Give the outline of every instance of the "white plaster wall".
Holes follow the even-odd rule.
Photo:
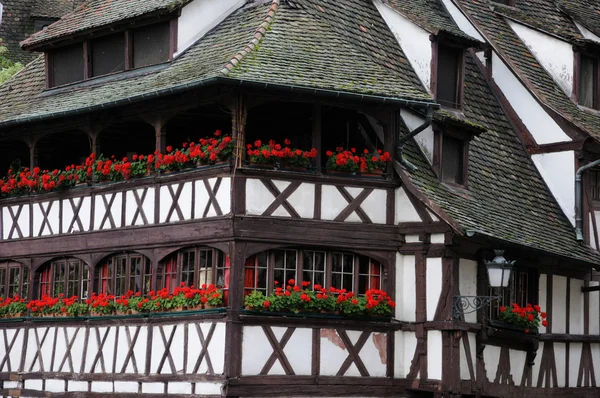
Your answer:
[[[34,204],[33,211],[33,232],[34,236],[45,236],[58,233],[60,224],[59,211],[59,201],[48,201]],[[43,212],[48,213],[48,223],[44,222]]]
[[[442,0],[442,2],[459,28],[464,32],[474,38],[484,42],[484,39],[478,31],[469,21],[451,0]]]
[[[536,359],[532,367],[532,380],[536,381],[537,382],[540,370],[541,358],[542,353],[543,353],[544,344],[541,340],[538,347]],[[539,361],[537,356],[540,356]]]
[[[386,224],[386,215],[387,209],[386,205],[387,199],[387,193],[385,190],[377,189],[372,191],[370,195],[363,201],[361,205],[361,209],[366,213],[373,223],[380,224]]]
[[[395,317],[400,320],[405,321],[416,321],[416,282],[415,259],[415,255],[403,255],[397,252],[396,257],[396,292],[397,305],[395,311]]]
[[[477,265],[476,261],[461,258],[459,261],[459,285],[460,295],[467,296],[477,296]],[[477,312],[472,312],[474,313],[465,314],[465,321],[475,323],[477,322]]]
[[[23,237],[30,237],[29,216],[30,212],[29,207],[31,205],[23,205],[21,212],[17,218],[17,214],[19,206],[10,206],[12,210]],[[9,206],[1,208],[2,210],[3,239],[7,239],[10,235],[10,231],[13,225],[13,220],[10,214],[9,210]],[[16,229],[13,233],[12,238],[18,238],[18,233]]]
[[[569,322],[570,327],[569,334],[584,334],[584,293],[580,290],[583,286],[583,280],[577,279],[570,279],[570,291]]]
[[[572,93],[573,87],[574,59],[572,45],[567,42],[558,39],[510,20],[506,20],[514,31],[531,51],[541,65],[545,68],[566,94],[570,97]]]
[[[96,195],[95,199],[94,214],[94,230],[99,230],[114,229],[109,218],[104,221],[104,216],[108,213],[110,213],[114,222],[115,227],[121,227],[122,202],[123,194],[122,192],[117,192],[115,193],[110,193],[102,195]],[[105,202],[103,198],[107,199],[105,204]]]
[[[568,385],[570,387],[577,387],[578,371],[580,366],[583,343],[570,343],[569,346],[569,358],[568,358],[570,366]],[[557,363],[557,367],[560,366],[558,361]]]
[[[593,335],[596,334],[596,335],[600,334],[600,294],[592,294],[588,293],[589,297],[589,315],[590,313],[589,322],[589,333]],[[589,286],[598,286],[600,283],[595,281],[590,281]]]
[[[90,226],[91,202],[91,197],[89,196],[83,197],[73,198],[73,206],[68,199],[62,200],[62,206],[63,212],[62,219],[63,225],[62,227],[63,233],[83,232],[89,230]],[[76,209],[80,202],[82,201],[80,209],[78,214],[82,224],[82,231],[76,221],[72,227],[72,231],[68,231],[73,219],[75,209]],[[151,217],[153,222],[154,217]]]
[[[485,367],[488,379],[494,380],[498,366],[500,357],[501,348],[497,346],[490,345],[486,345],[483,354],[485,365]]]
[[[600,42],[600,37],[590,31],[582,25],[575,21],[574,22],[577,27],[583,36],[587,39],[592,40],[598,42]]]
[[[600,344],[590,344],[590,346],[592,354],[592,359],[594,367],[594,370],[599,369],[600,369]],[[596,385],[600,385],[600,372],[596,371],[595,370]]]
[[[313,218],[314,214],[315,192],[315,184],[302,183],[295,192],[290,195],[287,200],[290,205],[294,208],[300,217],[305,218]]]
[[[431,330],[427,332],[427,365],[428,379],[433,380],[441,380],[442,376],[442,365],[443,361],[442,344],[442,331],[433,331]]]
[[[405,378],[409,371],[410,364],[408,369],[405,368],[406,357],[413,354],[405,353],[405,338],[404,334],[410,332],[396,331],[394,337],[395,341],[394,346],[394,378]]]
[[[532,155],[532,159],[556,200],[573,225],[575,216],[574,209],[575,202],[574,198],[575,176],[575,156],[574,151],[559,152]]]
[[[405,187],[401,187],[396,189],[395,194],[395,222],[396,224],[404,222],[422,222],[422,220],[418,214],[415,208],[409,198],[407,193],[404,188]]]
[[[398,41],[410,63],[427,90],[431,91],[431,74],[432,46],[429,39],[430,33],[421,28],[399,13],[383,3],[379,0],[374,0],[375,5]]]
[[[539,279],[538,290],[539,304],[543,312],[547,312],[548,308],[547,307],[547,274],[540,274]],[[540,333],[546,333],[546,328],[540,325],[539,330]]]
[[[566,315],[567,309],[565,308],[566,296],[566,287],[567,279],[566,277],[554,275],[552,283],[553,283],[552,318],[548,321],[552,323],[552,333],[566,333]]]
[[[404,356],[402,360],[404,373],[401,377],[405,378],[409,374],[411,365],[412,364],[412,360],[416,351],[417,343],[416,332],[405,332],[403,336],[404,338]],[[421,378],[420,371],[416,378]]]
[[[566,356],[566,343],[554,343],[554,350],[557,375],[557,379],[558,387],[566,387],[566,370],[564,365],[568,359]],[[556,333],[554,330],[553,328],[553,332]]]
[[[426,298],[427,320],[430,321],[434,320],[434,316],[438,305],[442,289],[442,258],[426,258]]]
[[[571,140],[546,112],[542,108],[537,101],[520,82],[513,73],[493,51],[492,58],[493,67],[492,72],[493,78],[522,121],[526,126],[538,144],[546,144]]]
[[[144,220],[141,213],[137,214],[138,207],[135,195],[133,190],[125,192],[125,219],[126,226],[140,225],[144,225]],[[135,191],[142,205],[142,209],[149,225],[154,223],[154,197],[155,187],[148,188],[145,198],[143,195],[144,189],[136,189]],[[134,217],[136,218],[134,223]]]
[[[192,196],[193,182],[185,182],[177,201],[183,217],[181,219],[176,209],[170,215],[169,222],[176,222],[191,219],[191,212],[193,203]],[[175,195],[172,196],[168,186],[160,186],[160,215],[159,219],[161,223],[167,222],[167,217],[169,216],[169,212],[173,203],[173,196],[175,196],[179,188],[180,184],[172,184],[171,189]]]
[[[347,202],[344,198],[334,186],[324,185],[322,188],[321,215],[323,220],[334,220],[347,205]],[[346,220],[350,221],[353,219],[350,217]]]
[[[296,375],[311,375],[312,354],[311,350],[307,349],[312,343],[312,329],[308,328],[297,328],[292,335],[285,347],[284,352],[293,370]],[[278,328],[280,335],[276,335],[278,339],[281,339],[286,329],[284,328]]]
[[[184,51],[222,21],[229,15],[247,2],[244,0],[194,0],[183,8],[180,16],[178,20],[178,37],[177,50],[174,56],[177,56]]]
[[[435,234],[431,234],[430,237],[430,242],[433,244],[444,244],[445,242],[445,235],[441,233],[437,233]]]
[[[470,380],[471,378],[468,365],[467,358],[464,346],[461,342],[460,347],[460,376],[462,380]],[[476,333],[468,333],[466,338],[468,338],[469,344],[470,353],[470,357],[472,361],[474,376],[476,375]],[[463,339],[465,338],[463,335]]]
[[[408,234],[406,235],[405,236],[405,242],[408,243],[416,243],[421,241],[419,235]]]
[[[429,162],[433,163],[434,141],[434,133],[431,125],[414,137],[419,146]],[[400,114],[409,131],[412,131],[424,123],[425,119],[422,117],[406,109],[402,108]]]
[[[520,385],[521,383],[524,368],[526,359],[526,352],[524,351],[509,349],[509,353],[511,372],[512,378],[516,385]]]

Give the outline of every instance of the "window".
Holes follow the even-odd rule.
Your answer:
[[[87,264],[79,259],[70,258],[53,261],[41,269],[39,281],[39,298],[43,295],[56,296],[63,294],[68,297],[77,296],[81,298],[87,298],[89,293],[89,285],[90,281],[89,268]]]
[[[598,96],[598,61],[597,59],[580,54],[579,59],[578,99],[578,103],[583,106],[590,108],[596,109],[600,108],[600,102]]]
[[[458,131],[451,132],[447,129],[435,126],[435,141],[433,161],[434,168],[443,182],[450,184],[463,186],[467,186],[468,154],[468,144],[470,137],[466,134],[462,134]]]
[[[152,274],[150,261],[143,255],[130,253],[132,254],[122,254],[113,256],[108,258],[103,266],[99,267],[98,282],[99,280],[98,292],[104,294],[111,294],[117,296],[125,295],[129,290],[136,292],[147,293],[151,288],[151,280]]]
[[[489,296],[500,296],[503,298],[499,301],[494,301],[490,307],[490,317],[493,319],[498,316],[499,306],[509,306],[513,303],[516,303],[520,306],[526,306],[528,303],[533,304],[538,304],[538,275],[535,269],[522,267],[518,268],[513,268],[508,287],[504,288],[500,287],[496,288],[489,287]]]
[[[37,32],[47,28],[50,25],[56,21],[58,19],[36,19],[34,23],[34,31]]]
[[[171,292],[184,281],[189,286],[201,287],[204,284],[208,285],[211,284],[227,290],[229,283],[229,259],[220,251],[215,249],[198,247],[181,250],[165,259],[161,265],[158,275],[159,281],[156,286],[166,287]]]
[[[162,63],[169,61],[171,56],[170,47],[170,24],[169,22],[147,26],[133,30],[133,67],[137,68]]]
[[[16,295],[27,298],[29,290],[28,290],[30,282],[29,277],[29,269],[21,263],[9,261],[0,262],[0,297],[7,298]]]
[[[91,40],[53,50],[47,52],[48,66],[48,87],[53,87],[80,81],[92,77],[102,76],[126,70],[168,62],[171,58],[174,51],[171,40],[171,31],[176,25],[176,20],[170,20],[133,29],[98,37]]]
[[[98,76],[105,75],[125,70],[125,56],[124,35],[121,33],[116,34],[96,39],[91,42],[92,62],[92,76]]]
[[[460,107],[462,92],[462,81],[464,50],[460,48],[448,46],[438,43],[437,48],[437,76],[435,80],[436,90],[436,100],[444,106],[455,108]]]
[[[84,76],[84,66],[83,47],[80,45],[75,45],[56,50],[51,54],[52,64],[52,81],[50,82],[50,86],[59,86],[70,83],[83,80]]]
[[[268,295],[275,287],[287,284],[287,280],[294,279],[299,283],[303,281],[310,281],[312,286],[318,284],[327,288],[331,286],[340,289],[346,289],[363,295],[369,289],[382,289],[382,267],[380,263],[366,256],[342,252],[328,252],[316,250],[279,249],[260,253],[246,259],[244,285],[245,295],[255,290],[261,291]]]

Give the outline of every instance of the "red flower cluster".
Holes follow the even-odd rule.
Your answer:
[[[335,152],[329,151],[325,152],[328,158],[327,164],[327,168],[331,170],[337,170],[351,172],[358,172],[365,173],[372,172],[376,170],[384,170],[392,159],[390,154],[381,150],[377,150],[376,152],[370,153],[368,149],[363,149],[363,156],[357,156],[355,147],[347,150],[341,147],[337,147]]]
[[[537,305],[528,304],[524,307],[519,306],[517,303],[512,303],[512,305],[508,308],[504,306],[499,306],[499,320],[523,328],[526,333],[530,333],[530,329],[538,328],[540,324],[545,327],[549,326],[546,317],[546,313],[541,311],[541,307]]]
[[[256,164],[265,164],[274,165],[278,162],[281,167],[309,167],[311,159],[314,159],[317,155],[317,151],[314,147],[309,151],[304,151],[300,149],[290,147],[291,141],[285,138],[283,146],[271,139],[267,144],[263,144],[260,140],[255,141],[254,145],[250,144],[247,145],[247,151],[250,162]]]
[[[5,298],[0,297],[0,317],[10,317],[19,316],[26,312],[27,308],[25,299],[15,294],[12,298]]]

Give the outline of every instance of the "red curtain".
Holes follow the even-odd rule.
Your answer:
[[[44,295],[50,295],[50,284],[51,270],[51,266],[46,266],[43,270],[40,275],[40,298]]]
[[[172,255],[167,261],[165,265],[165,282],[164,286],[171,292],[174,290],[177,284],[176,275],[177,259],[177,255]]]
[[[369,272],[371,276],[370,275],[369,285],[371,286],[367,286],[367,289],[371,288],[372,289],[380,289],[381,285],[381,265],[377,262],[371,259],[370,262],[370,270]]]
[[[98,293],[104,294],[108,294],[109,292],[109,285],[110,281],[109,274],[109,267],[110,265],[111,264],[107,263],[101,267],[101,281],[100,292]]]
[[[247,295],[251,293],[256,287],[256,256],[250,256],[246,261],[245,265],[244,282],[244,294]]]

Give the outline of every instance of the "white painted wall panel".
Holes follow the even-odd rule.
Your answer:
[[[225,331],[226,327],[225,323],[217,323],[213,335],[212,339],[208,348],[208,352],[210,356],[213,367],[214,372],[217,374],[221,374],[224,372],[225,352]],[[210,326],[209,322],[201,324],[205,338],[208,336]]]
[[[600,334],[600,294],[592,294],[588,293],[589,299],[589,334],[596,335]],[[590,281],[589,286],[599,286],[600,282]]]
[[[416,282],[415,257],[414,255],[404,255],[397,253],[396,256],[396,281],[397,303],[395,311],[395,317],[400,320],[405,321],[416,321],[416,294],[415,290]]]
[[[320,375],[335,376],[341,367],[348,354],[346,349],[341,340],[335,331],[335,329],[321,329],[320,352]],[[355,369],[349,369],[346,375],[350,375],[358,371]]]
[[[467,358],[465,349],[463,344],[461,342],[460,347],[460,374],[462,380],[470,380],[471,378],[468,365]],[[470,357],[472,361],[474,376],[476,376],[476,333],[468,333],[467,336],[469,343],[470,353]]]
[[[433,244],[444,244],[445,242],[445,235],[441,233],[437,233],[435,234],[431,234],[430,237],[430,242]]]
[[[123,192],[119,192],[113,193],[101,194],[95,196],[94,215],[94,230],[105,230],[121,227],[122,205]],[[105,220],[105,216],[110,213],[114,224],[114,228],[109,216]]]
[[[402,377],[406,377],[410,371],[410,369],[417,345],[417,340],[415,332],[406,332],[403,334],[404,340],[404,352],[403,365],[404,373]],[[420,374],[415,378],[421,378]]]
[[[335,187],[336,186],[323,185],[322,189],[321,212],[321,218],[324,220],[334,220],[339,214],[347,205],[348,203]]]
[[[567,278],[565,277],[554,275],[553,278],[553,289],[552,312],[552,319],[549,321],[552,322],[552,333],[566,333],[566,315],[567,310],[565,306],[566,298],[566,288]]]
[[[243,328],[242,351],[242,375],[258,375],[271,354],[271,351],[263,348],[271,346],[261,327],[257,326],[246,326]]]
[[[261,215],[265,211],[275,198],[259,179],[247,179],[246,184],[246,214]]]
[[[509,352],[511,371],[512,378],[516,385],[520,385],[521,383],[524,368],[526,359],[526,352],[524,351],[510,349]]]
[[[434,133],[431,125],[414,137],[414,139],[418,144],[421,150],[431,165],[433,163],[434,141]],[[400,113],[403,120],[410,131],[415,129],[424,123],[425,118],[412,112],[409,110],[403,108]]]
[[[557,379],[558,387],[566,387],[566,369],[564,365],[568,359],[566,356],[566,343],[554,343],[554,348],[555,358],[557,373]]]
[[[582,343],[569,343],[569,374],[568,387],[576,387],[577,385],[578,373],[580,365],[583,345]],[[562,365],[562,363],[557,362],[557,367]]]
[[[493,66],[492,70],[493,78],[516,112],[528,129],[538,144],[546,144],[555,142],[572,141],[546,112],[542,108],[536,100],[520,82],[513,73],[494,52],[492,56],[492,60]]]
[[[396,224],[404,222],[421,222],[422,220],[410,200],[407,193],[403,187],[401,187],[396,189],[395,194],[395,222]]]
[[[499,362],[501,349],[500,347],[490,345],[486,345],[483,353],[486,371],[488,379],[493,380],[496,374]]]
[[[459,285],[460,295],[467,296],[477,296],[477,265],[476,261],[461,258],[459,261]],[[477,322],[477,312],[465,314],[465,322]]]
[[[289,204],[293,207],[300,217],[304,218],[308,218],[312,219],[314,216],[315,192],[315,184],[306,183],[302,183],[295,192],[290,195],[287,200]]]
[[[245,4],[245,0],[195,0],[181,9],[181,15],[178,20],[177,31],[177,49],[175,56],[179,55],[207,33],[209,31],[216,26],[235,10]]]
[[[373,333],[369,337],[359,355],[369,373],[370,377],[385,377],[386,373],[387,353],[386,348],[387,342],[385,333]]]
[[[574,59],[572,45],[569,43],[558,39],[554,37],[533,29],[511,20],[506,20],[513,30],[525,44],[541,65],[546,69],[556,82],[563,90],[567,96],[571,96],[573,88]]]
[[[600,372],[595,370],[600,368],[600,344],[590,344],[590,346],[592,354],[592,359],[595,372],[596,384],[596,385],[600,385]]]
[[[409,368],[407,371],[405,368],[405,358],[407,355],[404,348],[405,340],[404,334],[408,332],[396,331],[394,335],[394,378],[404,378],[408,374]]]
[[[569,315],[570,327],[569,334],[584,334],[584,293],[580,290],[583,286],[583,280],[577,279],[571,279],[570,288],[570,302]]]
[[[548,312],[547,301],[547,274],[540,274],[539,279],[538,290],[539,304],[543,312]],[[539,330],[540,333],[546,333],[546,328],[540,325]]]
[[[361,207],[369,217],[373,223],[380,224],[386,224],[386,214],[387,208],[386,204],[387,200],[387,194],[386,190],[376,189],[365,199],[361,205]]]
[[[430,91],[431,79],[431,70],[432,46],[429,39],[430,33],[421,28],[402,15],[379,0],[374,0],[375,5],[398,41],[410,63],[426,89]]]
[[[138,207],[134,191],[126,191],[126,206],[125,210],[126,218],[126,226],[139,225],[144,225],[144,221],[141,212],[136,215]],[[136,189],[135,191],[142,205],[141,207],[149,225],[154,223],[154,212],[155,200],[154,196],[155,188],[147,188],[147,194],[144,197],[144,189]]]
[[[531,155],[533,160],[540,173],[564,212],[574,226],[574,207],[575,203],[574,199],[575,175],[575,156],[574,151],[565,151],[561,152]]]
[[[62,200],[63,211],[62,226],[63,233],[71,233],[88,231],[90,227],[91,209],[91,197],[85,197],[73,198],[73,204],[71,204],[69,200]],[[76,222],[71,226],[77,206],[79,205],[81,200],[81,206],[78,214],[82,224],[82,229],[80,229],[79,224]]]
[[[537,382],[540,370],[541,365],[541,356],[539,361],[536,356],[536,361],[534,361],[534,363],[532,367],[532,379],[536,382]],[[543,352],[544,343],[540,341],[539,344],[537,352],[540,356]]]
[[[46,236],[58,233],[60,221],[59,214],[59,201],[48,201],[44,202],[33,204],[33,236]],[[43,213],[47,213],[48,222],[45,222]]]
[[[311,375],[312,351],[307,348],[312,346],[312,329],[308,328],[297,328],[284,348],[284,352],[293,370],[296,375]],[[284,333],[286,328],[278,328],[283,330]]]
[[[23,236],[24,237],[30,237],[29,218],[29,205],[23,205],[20,214],[18,214],[19,206],[10,206],[15,217],[16,224],[18,225]],[[9,211],[8,207],[3,207],[2,210],[3,235],[3,239],[8,239],[9,237],[14,223]],[[16,229],[13,232],[12,237],[13,239],[19,237],[17,230]]]
[[[434,320],[434,316],[438,305],[442,289],[442,258],[427,258],[426,263],[426,296],[427,320],[431,321]]]
[[[442,365],[443,361],[442,346],[442,331],[433,331],[431,330],[427,332],[427,365],[428,379],[433,380],[441,380],[442,376]]]

